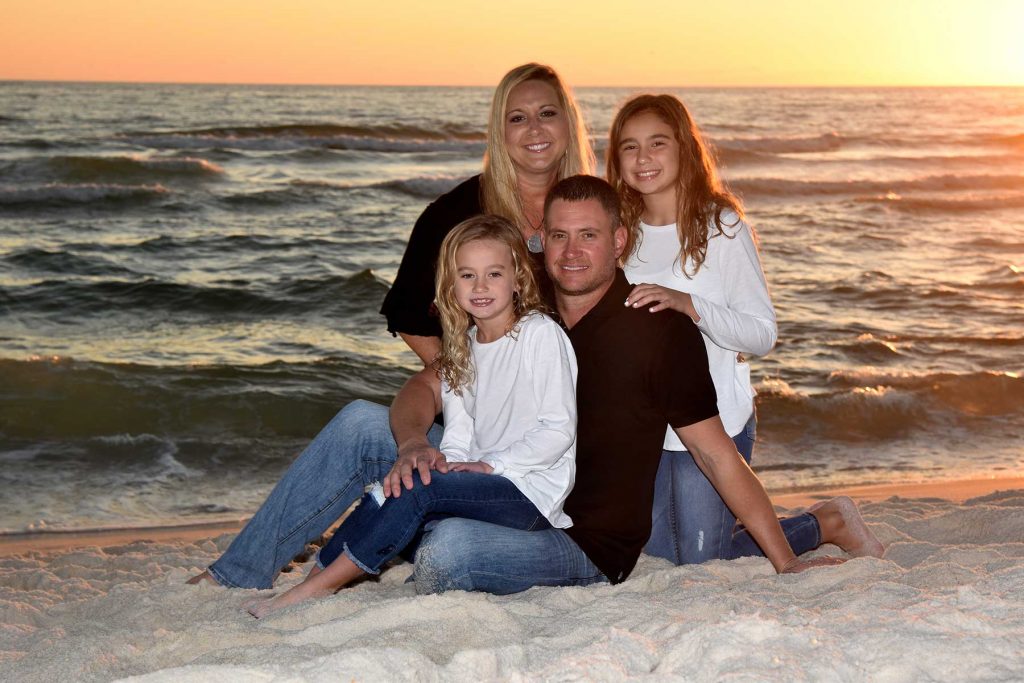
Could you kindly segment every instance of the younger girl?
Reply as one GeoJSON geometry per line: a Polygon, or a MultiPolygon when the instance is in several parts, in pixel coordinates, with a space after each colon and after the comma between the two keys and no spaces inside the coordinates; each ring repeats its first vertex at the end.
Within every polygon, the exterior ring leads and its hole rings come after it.
{"type": "Polygon", "coordinates": [[[520,529],[567,528],[572,522],[561,509],[574,481],[576,416],[575,387],[577,364],[568,338],[556,323],[536,309],[541,305],[525,245],[519,230],[505,218],[485,214],[460,223],[443,241],[438,266],[436,300],[443,328],[442,351],[435,364],[441,377],[445,431],[440,449],[450,465],[446,474],[435,474],[425,486],[415,474],[415,486],[396,497],[385,499],[379,484],[370,491],[320,552],[316,569],[300,584],[276,598],[260,601],[247,608],[256,617],[309,598],[329,595],[364,574],[375,574],[413,539],[426,522],[452,516],[485,521],[520,529]]]}
{"type": "MultiPolygon", "coordinates": [[[[711,156],[687,108],[671,95],[640,95],[628,101],[617,114],[611,128],[607,164],[609,181],[623,200],[623,221],[629,231],[624,270],[629,281],[636,284],[625,305],[649,307],[652,312],[671,308],[691,317],[703,334],[722,423],[749,465],[753,449],[755,418],[749,367],[738,354],[764,355],[774,347],[777,332],[775,315],[751,229],[743,222],[740,201],[721,185],[711,156]]],[[[758,552],[744,535],[747,547],[734,547],[735,519],[673,431],[668,429],[657,480],[652,536],[645,551],[682,564],[735,557],[758,552]]]]}

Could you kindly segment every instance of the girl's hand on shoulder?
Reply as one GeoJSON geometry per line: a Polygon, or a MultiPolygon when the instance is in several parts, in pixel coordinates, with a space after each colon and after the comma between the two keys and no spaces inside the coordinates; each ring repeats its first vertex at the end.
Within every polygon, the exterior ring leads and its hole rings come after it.
{"type": "Polygon", "coordinates": [[[675,310],[688,316],[695,322],[699,322],[699,317],[694,307],[690,294],[662,286],[644,283],[635,286],[627,298],[625,305],[636,309],[647,305],[652,313],[668,309],[675,310]]]}
{"type": "Polygon", "coordinates": [[[449,471],[456,472],[475,472],[485,474],[491,474],[494,468],[485,462],[475,461],[473,462],[458,462],[449,464],[449,471]]]}

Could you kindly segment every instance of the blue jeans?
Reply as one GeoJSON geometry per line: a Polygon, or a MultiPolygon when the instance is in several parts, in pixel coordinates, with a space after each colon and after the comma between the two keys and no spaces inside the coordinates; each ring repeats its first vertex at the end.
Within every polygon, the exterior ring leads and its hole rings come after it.
{"type": "Polygon", "coordinates": [[[447,474],[435,473],[428,486],[421,482],[418,473],[414,473],[413,489],[404,490],[398,498],[389,498],[379,504],[373,493],[367,493],[360,504],[341,525],[327,545],[320,551],[318,560],[321,566],[327,566],[343,553],[362,570],[371,574],[379,573],[380,568],[414,540],[424,523],[451,517],[480,520],[507,527],[529,531],[550,528],[550,523],[510,480],[502,476],[469,472],[451,472],[447,474]]]}
{"type": "Polygon", "coordinates": [[[450,518],[439,521],[425,537],[417,553],[413,577],[418,593],[425,594],[451,590],[482,591],[499,595],[521,592],[535,586],[584,586],[608,580],[563,530],[551,528],[539,531],[525,531],[507,528],[476,520],[450,518]]]}
{"type": "MultiPolygon", "coordinates": [[[[318,538],[362,495],[366,486],[384,478],[397,456],[397,448],[391,433],[386,407],[359,400],[344,407],[296,459],[257,512],[233,541],[225,553],[207,569],[222,586],[265,589],[271,587],[279,571],[302,551],[309,542],[318,538]]],[[[443,429],[435,424],[427,435],[436,447],[440,442],[443,429]]]]}
{"type": "MultiPolygon", "coordinates": [[[[667,559],[678,565],[700,563],[715,559],[732,559],[748,556],[763,556],[763,552],[745,529],[736,526],[736,519],[707,478],[700,470],[689,452],[663,451],[655,486],[655,500],[652,516],[652,533],[644,552],[667,559]]],[[[810,512],[794,517],[781,519],[780,524],[795,554],[799,555],[820,546],[820,529],[816,519],[810,512]]],[[[742,431],[733,438],[736,448],[749,465],[751,460],[756,434],[756,416],[752,415],[742,431]]]]}

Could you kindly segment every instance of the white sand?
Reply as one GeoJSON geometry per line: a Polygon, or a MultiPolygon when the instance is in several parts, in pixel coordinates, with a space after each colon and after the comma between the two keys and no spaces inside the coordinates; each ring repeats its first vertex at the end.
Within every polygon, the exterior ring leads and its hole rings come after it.
{"type": "MultiPolygon", "coordinates": [[[[367,582],[333,597],[254,620],[238,607],[257,592],[182,585],[189,573],[213,559],[230,540],[138,542],[114,547],[35,551],[0,558],[0,681],[107,680],[133,676],[145,681],[458,680],[530,679],[613,680],[635,677],[688,680],[1003,681],[1024,679],[1024,489],[972,499],[960,504],[940,499],[892,499],[863,505],[864,515],[888,549],[885,559],[866,558],[793,576],[776,576],[766,561],[754,558],[679,568],[645,556],[630,579],[620,586],[534,590],[508,597],[461,593],[420,597],[403,581],[411,571],[406,564],[387,571],[379,583],[367,582]]],[[[294,572],[278,581],[285,587],[299,578],[294,572]]]]}

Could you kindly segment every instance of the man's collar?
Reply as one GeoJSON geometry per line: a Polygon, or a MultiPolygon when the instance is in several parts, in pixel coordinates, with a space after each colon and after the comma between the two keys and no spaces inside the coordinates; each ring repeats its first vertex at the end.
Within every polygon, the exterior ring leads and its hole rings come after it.
{"type": "Polygon", "coordinates": [[[620,312],[632,288],[620,267],[616,269],[614,279],[608,289],[598,302],[568,331],[571,338],[581,334],[586,334],[586,329],[599,325],[601,321],[620,312]]]}

